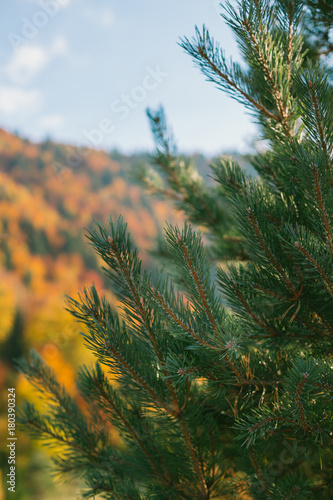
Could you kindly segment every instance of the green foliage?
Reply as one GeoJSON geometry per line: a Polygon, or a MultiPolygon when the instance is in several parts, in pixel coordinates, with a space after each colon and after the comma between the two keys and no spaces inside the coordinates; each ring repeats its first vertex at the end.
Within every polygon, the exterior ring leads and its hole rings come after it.
{"type": "Polygon", "coordinates": [[[10,332],[8,337],[2,346],[1,353],[1,359],[7,363],[12,364],[14,359],[19,357],[24,354],[24,323],[23,316],[21,311],[17,310],[15,314],[13,325],[10,332]]]}
{"type": "Polygon", "coordinates": [[[306,14],[304,22],[305,40],[309,49],[308,58],[316,59],[325,56],[329,56],[333,51],[333,42],[331,29],[333,18],[333,3],[329,0],[303,0],[306,7],[306,14]]]}
{"type": "MultiPolygon", "coordinates": [[[[233,229],[233,220],[228,212],[228,208],[219,185],[210,183],[206,183],[196,167],[194,159],[179,155],[171,132],[168,128],[163,107],[154,111],[149,109],[147,112],[157,151],[151,156],[152,167],[148,167],[145,163],[135,170],[135,176],[139,183],[145,187],[152,194],[171,199],[176,208],[185,212],[189,221],[194,224],[198,224],[207,230],[207,235],[213,244],[211,249],[212,257],[227,259],[232,257],[242,259],[246,258],[239,235],[233,229]]],[[[166,254],[166,247],[161,240],[159,252],[162,256],[166,254]]]]}
{"type": "Polygon", "coordinates": [[[207,499],[232,498],[275,499],[332,498],[333,457],[332,453],[333,393],[332,335],[333,327],[333,227],[332,168],[333,100],[328,68],[320,62],[306,63],[302,43],[302,2],[295,0],[245,0],[238,2],[238,11],[227,2],[224,17],[237,37],[247,69],[228,62],[205,28],[197,31],[192,41],[186,38],[181,43],[210,81],[245,104],[253,113],[270,148],[252,160],[261,177],[251,179],[231,159],[220,159],[213,167],[216,186],[208,188],[177,155],[162,111],[149,114],[158,148],[154,159],[162,177],[154,179],[155,187],[181,194],[177,203],[188,211],[191,221],[201,214],[200,224],[208,228],[215,239],[224,239],[221,226],[214,232],[206,204],[223,216],[222,200],[226,205],[249,262],[218,268],[215,276],[200,234],[186,223],[183,229],[167,225],[164,242],[177,270],[172,276],[164,269],[151,273],[145,271],[121,217],[107,228],[100,224],[88,239],[104,262],[103,269],[120,306],[118,312],[92,288],[84,290],[78,300],[69,299],[69,311],[88,327],[84,343],[95,353],[98,363],[93,367],[82,367],[77,380],[86,405],[82,411],[57,383],[50,370],[37,355],[19,363],[22,371],[52,398],[48,415],[42,415],[27,403],[20,416],[21,424],[39,435],[65,444],[67,453],[56,461],[60,472],[76,474],[80,467],[88,488],[83,497],[90,498],[98,493],[108,499],[207,499]],[[124,442],[120,448],[112,446],[112,426],[118,430],[124,442]],[[113,387],[109,375],[118,379],[113,387]]]}

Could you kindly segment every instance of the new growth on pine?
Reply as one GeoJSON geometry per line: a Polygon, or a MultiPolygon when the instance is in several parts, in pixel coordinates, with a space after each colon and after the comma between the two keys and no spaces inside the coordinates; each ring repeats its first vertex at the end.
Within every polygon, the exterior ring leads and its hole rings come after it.
{"type": "Polygon", "coordinates": [[[78,386],[85,401],[85,410],[59,385],[52,371],[36,352],[18,362],[19,368],[47,399],[48,413],[42,414],[26,401],[20,412],[21,425],[39,438],[64,447],[64,453],[54,459],[58,471],[65,476],[82,476],[87,486],[81,498],[179,500],[212,499],[276,499],[333,498],[333,416],[332,405],[333,377],[333,157],[333,96],[329,69],[321,58],[307,58],[303,45],[303,16],[321,5],[299,0],[239,0],[236,7],[226,1],[222,16],[237,38],[246,67],[229,61],[206,27],[196,29],[193,39],[184,38],[180,43],[209,81],[247,107],[260,127],[261,137],[267,145],[266,151],[252,158],[259,177],[251,178],[231,159],[221,159],[212,166],[215,185],[209,186],[178,156],[162,110],[148,112],[156,144],[155,170],[141,174],[151,190],[170,197],[187,213],[189,221],[201,226],[221,251],[246,256],[246,261],[235,260],[213,270],[200,232],[188,223],[182,228],[166,225],[164,241],[177,272],[145,271],[121,217],[106,228],[98,223],[96,231],[87,236],[104,263],[103,270],[121,307],[117,310],[92,287],[81,292],[79,300],[68,299],[68,309],[86,328],[83,341],[96,357],[96,366],[83,366],[78,375],[78,386]],[[113,446],[110,436],[114,427],[123,439],[120,447],[113,446]]]}

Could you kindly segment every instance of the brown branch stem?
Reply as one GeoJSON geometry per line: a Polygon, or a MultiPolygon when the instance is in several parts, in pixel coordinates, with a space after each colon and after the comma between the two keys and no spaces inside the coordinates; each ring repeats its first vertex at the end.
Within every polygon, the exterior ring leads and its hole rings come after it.
{"type": "Polygon", "coordinates": [[[318,171],[318,167],[311,162],[311,170],[314,178],[316,195],[317,195],[318,202],[324,225],[330,251],[333,258],[333,246],[331,229],[330,227],[328,218],[325,209],[322,194],[319,177],[318,171]]]}
{"type": "Polygon", "coordinates": [[[272,95],[275,101],[279,115],[278,120],[282,125],[287,137],[291,137],[291,130],[287,122],[288,116],[284,108],[281,96],[275,81],[272,73],[267,64],[259,43],[255,34],[253,31],[248,19],[244,15],[243,21],[243,25],[248,33],[257,53],[263,69],[265,73],[272,90],[272,95]]]}
{"type": "Polygon", "coordinates": [[[249,305],[246,301],[241,293],[237,287],[237,283],[233,283],[236,288],[236,293],[245,308],[248,312],[250,316],[260,327],[264,328],[267,332],[271,334],[270,336],[277,336],[278,332],[277,331],[272,329],[257,317],[254,313],[249,305]]]}
{"type": "Polygon", "coordinates": [[[258,463],[254,454],[253,450],[250,450],[250,458],[254,468],[261,483],[267,496],[272,496],[271,492],[269,491],[267,483],[264,477],[260,467],[258,463]]]}
{"type": "Polygon", "coordinates": [[[209,307],[207,301],[205,292],[204,292],[202,284],[193,265],[186,246],[185,242],[184,242],[180,233],[178,233],[178,240],[180,244],[187,263],[189,269],[197,287],[207,316],[212,326],[214,331],[217,332],[217,326],[215,320],[209,307]]]}
{"type": "Polygon", "coordinates": [[[210,60],[207,54],[198,46],[198,51],[201,57],[206,60],[210,66],[212,70],[222,78],[229,85],[242,95],[245,99],[266,116],[271,119],[275,121],[280,121],[279,117],[272,113],[264,107],[261,103],[256,101],[248,94],[244,91],[224,73],[218,68],[214,62],[210,60]]]}
{"type": "Polygon", "coordinates": [[[324,135],[322,124],[321,122],[319,109],[317,97],[315,87],[312,81],[308,80],[308,85],[310,90],[310,94],[313,104],[316,118],[317,126],[318,131],[322,148],[324,151],[327,158],[327,169],[329,172],[330,168],[330,164],[328,150],[324,135]]]}
{"type": "Polygon", "coordinates": [[[317,270],[322,277],[330,293],[333,295],[333,287],[329,279],[319,264],[309,253],[304,247],[297,242],[295,242],[295,246],[312,264],[317,270]]]}
{"type": "Polygon", "coordinates": [[[306,422],[304,409],[301,401],[301,397],[304,387],[305,384],[308,378],[308,372],[304,373],[303,378],[300,384],[296,393],[296,397],[295,401],[299,411],[301,421],[303,425],[304,430],[309,431],[310,431],[310,428],[306,422]]]}
{"type": "Polygon", "coordinates": [[[109,398],[107,394],[99,384],[95,384],[100,393],[103,399],[107,402],[123,423],[133,438],[138,444],[144,454],[147,458],[155,474],[159,479],[164,486],[168,484],[167,480],[161,475],[156,466],[151,456],[145,446],[136,432],[127,420],[122,414],[111,399],[109,398]]]}
{"type": "Polygon", "coordinates": [[[253,211],[251,207],[247,208],[248,217],[257,237],[260,244],[266,254],[285,282],[287,286],[294,296],[298,298],[298,294],[294,287],[286,275],[284,271],[278,263],[275,258],[267,247],[265,243],[257,222],[254,216],[253,211]]]}

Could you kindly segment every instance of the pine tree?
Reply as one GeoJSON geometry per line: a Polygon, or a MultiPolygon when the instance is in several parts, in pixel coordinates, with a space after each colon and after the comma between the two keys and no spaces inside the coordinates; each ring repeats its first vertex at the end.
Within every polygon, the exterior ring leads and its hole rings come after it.
{"type": "MultiPolygon", "coordinates": [[[[333,498],[333,420],[332,401],[333,381],[332,344],[333,322],[333,223],[332,170],[333,98],[328,69],[320,60],[304,63],[301,20],[304,4],[301,0],[240,0],[237,9],[227,3],[222,15],[237,37],[247,68],[228,61],[205,27],[197,29],[193,39],[183,38],[182,45],[209,80],[245,105],[255,118],[269,148],[253,159],[259,178],[251,179],[230,159],[222,159],[213,166],[215,180],[249,259],[245,264],[235,263],[212,272],[200,233],[187,224],[182,229],[168,225],[164,236],[178,272],[171,277],[167,270],[145,271],[121,217],[107,228],[100,225],[88,238],[104,262],[104,271],[122,308],[117,312],[93,287],[84,290],[79,300],[69,299],[69,311],[86,326],[85,343],[98,359],[94,367],[82,367],[77,380],[86,404],[82,410],[58,383],[52,371],[35,351],[18,366],[48,399],[48,414],[41,414],[27,401],[20,412],[20,424],[40,438],[64,445],[65,453],[55,458],[58,471],[65,475],[82,475],[88,487],[81,498],[136,499],[213,499],[232,498],[275,499],[333,498]],[[116,449],[110,437],[113,425],[120,433],[124,444],[116,449]],[[117,375],[117,386],[111,384],[109,374],[117,375]]],[[[177,162],[162,116],[151,116],[159,146],[158,155],[165,172],[170,165],[190,180],[186,166],[177,162]]],[[[206,211],[202,199],[214,205],[206,187],[188,180],[195,213],[206,211]]],[[[179,187],[174,179],[174,192],[179,187]]]]}

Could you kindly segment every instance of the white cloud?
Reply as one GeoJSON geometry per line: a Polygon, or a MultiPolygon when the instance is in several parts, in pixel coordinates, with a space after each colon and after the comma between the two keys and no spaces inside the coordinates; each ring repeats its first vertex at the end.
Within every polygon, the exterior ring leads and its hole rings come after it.
{"type": "Polygon", "coordinates": [[[65,7],[69,6],[72,2],[72,0],[58,0],[58,2],[61,7],[65,7]]]}
{"type": "MultiPolygon", "coordinates": [[[[72,0],[56,0],[58,5],[61,7],[68,7],[72,2],[72,0]]],[[[43,2],[43,0],[23,0],[26,2],[35,4],[39,6],[44,3],[48,3],[47,2],[46,0],[43,2]]]]}
{"type": "Polygon", "coordinates": [[[55,113],[54,114],[50,114],[42,116],[37,122],[37,126],[41,128],[47,132],[52,132],[59,129],[64,123],[64,119],[63,115],[55,113]]]}
{"type": "Polygon", "coordinates": [[[41,97],[40,93],[36,90],[26,90],[18,87],[0,86],[0,111],[8,115],[14,115],[18,113],[32,112],[39,108],[41,101],[41,97]]]}
{"type": "Polygon", "coordinates": [[[48,58],[47,53],[43,47],[36,45],[24,45],[15,52],[11,60],[4,70],[13,83],[18,84],[24,84],[29,83],[40,70],[47,64],[48,58]]]}
{"type": "Polygon", "coordinates": [[[66,38],[62,36],[57,36],[54,40],[49,50],[50,55],[51,57],[63,55],[68,55],[69,51],[66,38]]]}
{"type": "Polygon", "coordinates": [[[106,7],[98,10],[96,8],[94,9],[85,9],[84,14],[85,16],[97,24],[107,27],[112,25],[114,22],[114,16],[112,12],[109,8],[106,7]]]}
{"type": "Polygon", "coordinates": [[[45,47],[35,44],[24,45],[14,52],[12,58],[5,68],[5,72],[12,82],[15,84],[25,85],[32,81],[37,74],[56,56],[65,55],[68,51],[67,43],[65,37],[60,36],[55,39],[50,47],[45,47]]]}

